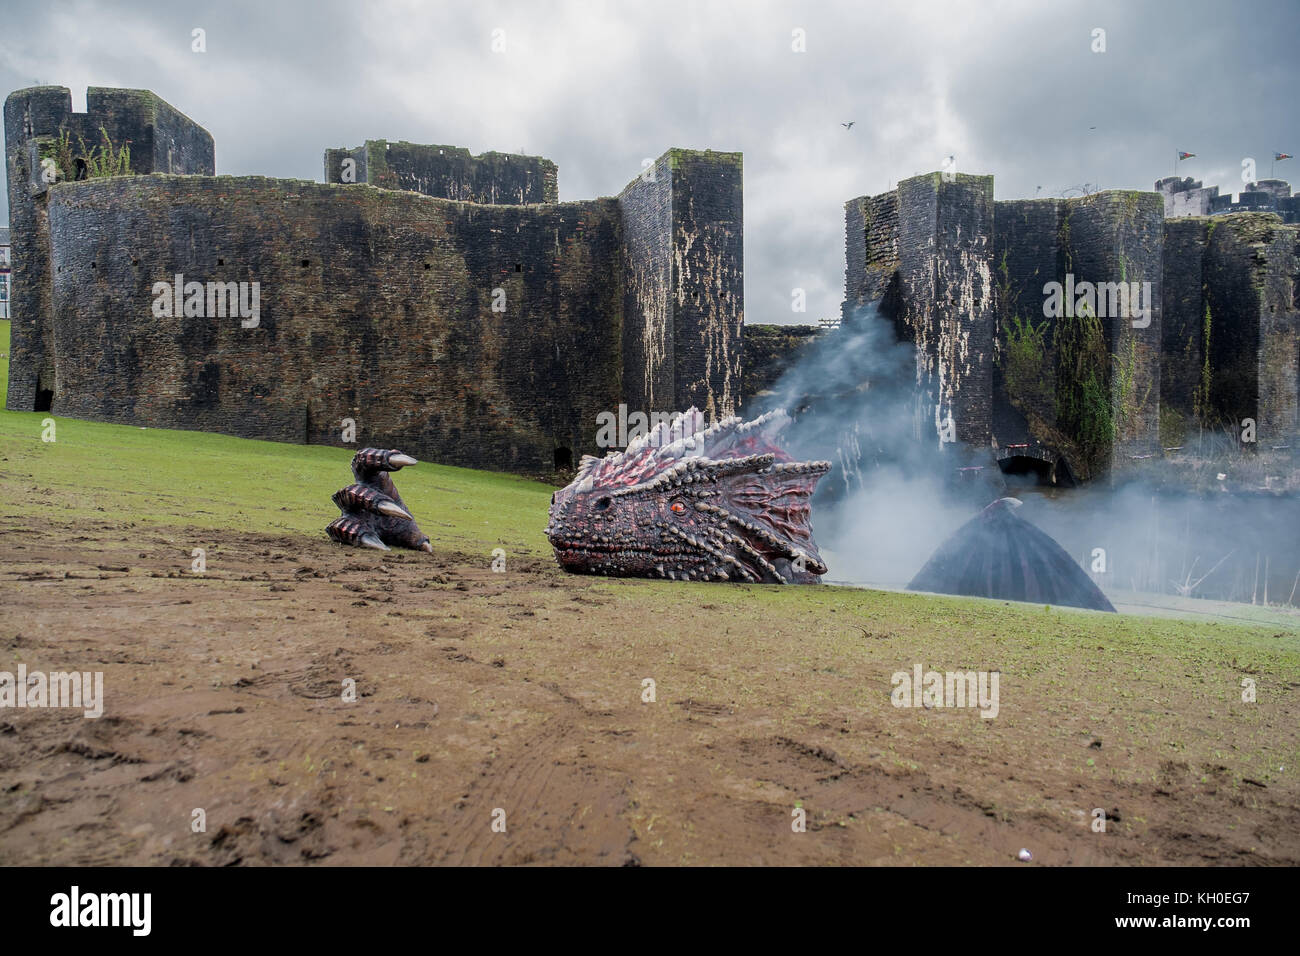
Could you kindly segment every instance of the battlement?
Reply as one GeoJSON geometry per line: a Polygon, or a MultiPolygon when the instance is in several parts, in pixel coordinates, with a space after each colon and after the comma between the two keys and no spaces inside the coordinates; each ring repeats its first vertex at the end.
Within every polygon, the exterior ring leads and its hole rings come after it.
{"type": "Polygon", "coordinates": [[[486,204],[529,204],[558,202],[558,170],[556,164],[545,158],[489,151],[475,156],[466,148],[444,145],[421,145],[404,142],[391,143],[385,140],[368,140],[361,146],[350,149],[330,149],[325,152],[325,182],[343,184],[364,183],[383,188],[417,192],[427,196],[486,204]]]}
{"type": "Polygon", "coordinates": [[[1285,223],[1300,223],[1300,197],[1293,196],[1290,184],[1281,180],[1271,179],[1248,183],[1235,200],[1231,194],[1220,195],[1219,187],[1204,187],[1201,181],[1190,178],[1167,177],[1156,182],[1155,187],[1164,200],[1166,218],[1219,215],[1246,212],[1269,212],[1278,214],[1285,223]]]}

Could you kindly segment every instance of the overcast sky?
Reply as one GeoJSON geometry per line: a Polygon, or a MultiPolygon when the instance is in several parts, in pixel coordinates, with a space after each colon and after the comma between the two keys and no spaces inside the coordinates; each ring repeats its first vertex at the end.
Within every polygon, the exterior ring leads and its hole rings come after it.
{"type": "MultiPolygon", "coordinates": [[[[901,178],[936,169],[951,153],[960,172],[993,173],[998,200],[1058,194],[1087,184],[1146,189],[1173,172],[1175,150],[1196,152],[1178,171],[1237,193],[1244,156],[1257,159],[1259,177],[1267,177],[1273,150],[1300,154],[1296,102],[1300,3],[1202,2],[868,2],[779,3],[741,2],[419,2],[407,0],[73,3],[7,3],[0,38],[0,84],[5,92],[40,83],[71,87],[75,109],[84,110],[87,85],[149,88],[213,133],[218,173],[322,180],[322,150],[378,138],[540,154],[557,162],[562,201],[614,194],[669,146],[744,151],[746,318],[750,323],[807,322],[838,314],[843,287],[843,202],[887,190],[901,178]],[[791,313],[791,289],[807,289],[807,313],[791,313]],[[206,53],[191,52],[193,29],[206,30],[206,53]],[[794,30],[804,30],[806,53],[792,50],[794,30]],[[1095,28],[1105,30],[1105,52],[1093,52],[1095,28]],[[493,30],[504,31],[505,51],[492,52],[493,30]]],[[[1277,165],[1277,177],[1300,181],[1299,159],[1277,165]]]]}

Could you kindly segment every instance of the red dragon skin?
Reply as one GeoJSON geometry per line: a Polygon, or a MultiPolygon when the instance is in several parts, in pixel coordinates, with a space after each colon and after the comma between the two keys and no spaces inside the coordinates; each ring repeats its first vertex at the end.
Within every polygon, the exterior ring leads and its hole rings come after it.
{"type": "Polygon", "coordinates": [[[735,416],[706,428],[703,415],[693,407],[629,444],[627,450],[600,458],[584,456],[573,482],[553,495],[546,532],[561,567],[570,572],[615,576],[762,583],[818,583],[827,569],[818,552],[810,526],[810,498],[819,479],[831,469],[829,461],[796,462],[772,441],[790,419],[783,411],[772,412],[746,423],[735,416]]]}

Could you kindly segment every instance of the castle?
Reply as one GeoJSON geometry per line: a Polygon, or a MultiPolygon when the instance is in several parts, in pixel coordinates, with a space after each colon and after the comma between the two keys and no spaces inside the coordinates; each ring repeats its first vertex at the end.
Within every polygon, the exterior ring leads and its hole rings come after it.
{"type": "Polygon", "coordinates": [[[1274,212],[1240,212],[1214,217],[1166,218],[1165,196],[1114,189],[1079,198],[994,201],[992,176],[934,174],[906,179],[888,193],[847,202],[845,327],[866,306],[872,306],[917,347],[917,381],[927,426],[920,434],[991,452],[1003,471],[1033,470],[1060,484],[1124,474],[1169,450],[1176,451],[1200,428],[1230,428],[1251,451],[1275,451],[1290,459],[1300,445],[1300,226],[1287,224],[1274,212]]]}
{"type": "Polygon", "coordinates": [[[1275,212],[1288,224],[1300,223],[1300,196],[1293,195],[1289,184],[1282,180],[1272,179],[1250,182],[1234,202],[1231,195],[1220,195],[1218,187],[1204,187],[1201,181],[1190,178],[1168,177],[1155,182],[1156,191],[1163,197],[1166,218],[1179,218],[1189,216],[1223,215],[1240,212],[1275,212]]]}
{"type": "Polygon", "coordinates": [[[1239,210],[1197,205],[1178,181],[1157,192],[1107,191],[1075,199],[993,200],[993,177],[933,173],[908,179],[887,193],[847,202],[845,295],[841,328],[744,325],[742,163],[739,153],[669,149],[615,197],[560,203],[555,164],[535,157],[376,140],[324,152],[324,183],[215,175],[211,136],[149,91],[89,89],[87,114],[73,113],[67,88],[38,86],[9,95],[4,116],[14,266],[9,408],[158,427],[200,429],[288,442],[384,445],[444,463],[537,474],[571,467],[581,454],[600,454],[599,421],[621,406],[647,414],[697,407],[715,419],[752,405],[815,336],[852,334],[856,323],[884,318],[916,349],[916,440],[936,442],[970,468],[1032,473],[1055,485],[1119,476],[1171,452],[1201,430],[1231,427],[1243,442],[1291,457],[1300,446],[1300,226],[1288,222],[1298,199],[1271,185],[1239,210]],[[98,176],[89,168],[128,145],[131,176],[98,176]]]}
{"type": "Polygon", "coordinates": [[[534,473],[570,466],[582,453],[596,453],[597,415],[622,403],[651,412],[696,406],[714,418],[738,408],[743,308],[742,161],[739,153],[669,149],[614,198],[558,203],[556,165],[540,158],[380,141],[325,152],[326,183],[215,175],[212,137],[149,91],[90,88],[86,114],[73,113],[68,88],[39,87],[13,92],[5,103],[6,155],[15,265],[9,408],[156,427],[206,430],[287,442],[382,445],[451,464],[534,473]],[[133,176],[87,176],[87,161],[125,147],[133,176]]]}

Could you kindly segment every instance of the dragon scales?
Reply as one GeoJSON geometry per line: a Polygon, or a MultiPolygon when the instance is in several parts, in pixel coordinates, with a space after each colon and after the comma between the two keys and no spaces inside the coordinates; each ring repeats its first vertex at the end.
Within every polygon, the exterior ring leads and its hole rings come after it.
{"type": "Polygon", "coordinates": [[[734,417],[705,428],[703,414],[694,407],[631,442],[625,451],[600,458],[584,456],[573,482],[552,496],[547,534],[561,568],[573,572],[615,576],[762,583],[818,583],[826,569],[812,537],[810,499],[819,479],[831,469],[829,461],[796,462],[773,442],[776,435],[791,419],[783,412],[772,412],[746,423],[734,417]]]}

